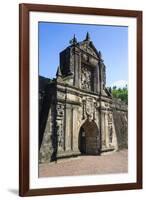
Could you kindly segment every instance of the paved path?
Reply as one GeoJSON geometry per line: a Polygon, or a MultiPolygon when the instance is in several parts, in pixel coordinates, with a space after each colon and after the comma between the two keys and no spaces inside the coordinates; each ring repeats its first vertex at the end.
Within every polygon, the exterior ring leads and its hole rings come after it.
{"type": "Polygon", "coordinates": [[[124,173],[128,171],[128,159],[127,150],[122,150],[122,151],[111,153],[113,154],[108,154],[100,156],[79,156],[75,158],[63,159],[56,162],[58,163],[53,162],[49,164],[40,164],[39,167],[39,177],[56,176],[64,176],[83,175],[101,174],[114,173],[124,173]]]}

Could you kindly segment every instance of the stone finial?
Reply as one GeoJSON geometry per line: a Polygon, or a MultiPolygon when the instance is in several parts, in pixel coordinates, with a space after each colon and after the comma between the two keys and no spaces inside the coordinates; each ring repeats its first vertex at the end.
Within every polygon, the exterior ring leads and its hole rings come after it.
{"type": "Polygon", "coordinates": [[[99,58],[102,59],[102,54],[100,50],[99,53],[99,58]]]}
{"type": "Polygon", "coordinates": [[[90,41],[90,37],[89,32],[87,32],[85,41],[90,41]]]}
{"type": "Polygon", "coordinates": [[[77,43],[77,39],[75,35],[75,33],[73,39],[73,44],[77,43]]]}
{"type": "Polygon", "coordinates": [[[76,44],[77,43],[77,39],[74,33],[73,39],[70,40],[70,44],[76,44]]]}
{"type": "Polygon", "coordinates": [[[102,63],[104,61],[102,55],[101,51],[98,52],[99,59],[102,63]]]}
{"type": "Polygon", "coordinates": [[[56,76],[58,77],[62,77],[62,75],[61,70],[59,65],[57,71],[56,76]]]}

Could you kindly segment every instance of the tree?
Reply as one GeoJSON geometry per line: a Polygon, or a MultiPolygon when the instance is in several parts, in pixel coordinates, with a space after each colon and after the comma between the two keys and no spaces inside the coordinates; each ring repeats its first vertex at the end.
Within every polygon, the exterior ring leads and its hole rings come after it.
{"type": "Polygon", "coordinates": [[[112,94],[114,98],[120,99],[126,103],[127,105],[128,103],[128,91],[127,84],[126,86],[122,88],[118,88],[115,86],[113,86],[112,90],[112,94]]]}

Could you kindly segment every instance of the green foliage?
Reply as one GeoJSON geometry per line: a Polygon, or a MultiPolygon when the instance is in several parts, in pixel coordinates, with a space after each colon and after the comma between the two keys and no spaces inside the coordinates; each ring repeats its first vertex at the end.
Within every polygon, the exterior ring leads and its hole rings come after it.
{"type": "Polygon", "coordinates": [[[127,105],[128,103],[128,90],[127,85],[123,88],[118,88],[115,86],[113,86],[112,91],[112,96],[115,98],[120,99],[126,103],[127,105]]]}

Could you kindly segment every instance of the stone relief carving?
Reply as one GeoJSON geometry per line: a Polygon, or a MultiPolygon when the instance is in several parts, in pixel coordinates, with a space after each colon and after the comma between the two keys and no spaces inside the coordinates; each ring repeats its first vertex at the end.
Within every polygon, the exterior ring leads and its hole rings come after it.
{"type": "Polygon", "coordinates": [[[83,99],[83,104],[82,102],[83,107],[82,105],[83,109],[83,113],[82,116],[83,114],[82,119],[88,118],[87,119],[91,120],[95,120],[96,113],[96,109],[97,105],[95,100],[91,98],[85,98],[87,99],[83,99]]]}
{"type": "Polygon", "coordinates": [[[90,64],[96,67],[98,63],[98,62],[95,58],[91,57],[90,60],[90,64]]]}
{"type": "Polygon", "coordinates": [[[62,148],[64,147],[64,140],[63,127],[62,120],[58,120],[56,123],[57,125],[56,126],[57,132],[58,142],[58,146],[62,148]]]}
{"type": "Polygon", "coordinates": [[[90,44],[86,43],[83,44],[79,47],[85,52],[86,52],[91,55],[95,57],[97,57],[97,56],[93,49],[92,48],[91,46],[90,48],[90,44]]]}
{"type": "Polygon", "coordinates": [[[88,67],[82,66],[81,71],[81,88],[87,90],[92,90],[92,71],[87,68],[88,67]]]}
{"type": "Polygon", "coordinates": [[[57,110],[57,119],[59,117],[60,118],[61,116],[61,119],[64,115],[64,105],[62,104],[57,104],[56,108],[57,110]]]}
{"type": "Polygon", "coordinates": [[[87,54],[83,53],[82,54],[82,59],[83,61],[87,61],[88,59],[88,58],[87,54]]]}
{"type": "Polygon", "coordinates": [[[65,98],[65,94],[61,92],[58,92],[57,94],[57,98],[62,99],[64,99],[65,98]]]}
{"type": "Polygon", "coordinates": [[[64,146],[64,133],[63,126],[64,112],[64,105],[62,104],[57,104],[56,109],[56,115],[57,113],[56,120],[56,130],[58,141],[57,139],[58,143],[58,147],[59,147],[63,148],[64,146]]]}
{"type": "Polygon", "coordinates": [[[89,115],[93,115],[94,111],[94,103],[92,99],[91,98],[87,98],[86,101],[86,114],[89,115]]]}
{"type": "Polygon", "coordinates": [[[108,114],[108,123],[109,125],[112,124],[112,114],[108,114]]]}
{"type": "Polygon", "coordinates": [[[87,50],[88,53],[94,56],[96,56],[96,55],[92,48],[88,47],[87,50]]]}

